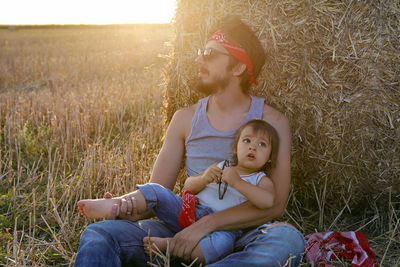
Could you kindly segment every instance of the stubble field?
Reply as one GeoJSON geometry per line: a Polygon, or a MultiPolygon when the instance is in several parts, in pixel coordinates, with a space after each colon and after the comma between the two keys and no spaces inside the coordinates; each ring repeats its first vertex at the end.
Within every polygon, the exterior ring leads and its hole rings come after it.
{"type": "Polygon", "coordinates": [[[163,133],[162,98],[162,83],[161,74],[166,61],[165,57],[171,50],[169,43],[174,35],[170,25],[149,26],[50,28],[34,28],[11,31],[0,29],[0,234],[0,265],[19,266],[72,266],[79,243],[79,237],[85,226],[91,222],[83,219],[77,210],[76,203],[78,199],[102,197],[106,190],[116,195],[131,191],[136,183],[145,182],[149,177],[154,160],[159,150],[163,133]]]}
{"type": "MultiPolygon", "coordinates": [[[[106,191],[119,195],[133,190],[135,183],[143,183],[148,180],[154,161],[161,146],[164,127],[164,118],[162,113],[164,81],[161,76],[169,54],[172,50],[173,30],[172,25],[155,26],[27,28],[10,31],[0,28],[0,265],[11,266],[69,266],[73,264],[81,232],[92,220],[82,219],[75,204],[80,198],[101,198],[106,191]]],[[[388,266],[398,266],[399,259],[394,247],[398,247],[398,220],[387,233],[370,241],[377,256],[377,263],[390,262],[388,266]]],[[[348,266],[348,262],[340,262],[338,266],[348,266]]],[[[315,230],[311,226],[306,234],[315,230]]]]}

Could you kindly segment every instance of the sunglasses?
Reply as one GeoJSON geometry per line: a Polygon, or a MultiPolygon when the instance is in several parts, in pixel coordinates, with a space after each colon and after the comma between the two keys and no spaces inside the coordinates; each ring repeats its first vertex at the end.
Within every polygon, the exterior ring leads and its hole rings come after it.
{"type": "Polygon", "coordinates": [[[226,52],[215,50],[211,48],[209,48],[202,50],[203,49],[198,49],[197,55],[203,57],[203,59],[207,60],[212,58],[213,56],[217,54],[226,55],[230,56],[230,54],[226,52]]]}
{"type": "MultiPolygon", "coordinates": [[[[219,199],[222,200],[227,190],[228,183],[225,182],[224,185],[223,191],[221,191],[222,178],[219,178],[218,181],[218,189],[219,199]]],[[[223,165],[222,168],[223,171],[225,167],[229,167],[230,166],[230,162],[227,160],[225,160],[223,165]]]]}

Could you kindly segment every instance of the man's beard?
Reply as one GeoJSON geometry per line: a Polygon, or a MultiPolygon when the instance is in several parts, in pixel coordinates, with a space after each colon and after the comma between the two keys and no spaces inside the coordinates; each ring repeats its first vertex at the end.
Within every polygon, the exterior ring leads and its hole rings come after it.
{"type": "Polygon", "coordinates": [[[220,90],[222,90],[227,86],[229,82],[229,78],[227,77],[222,77],[210,83],[204,83],[201,78],[198,79],[195,87],[196,91],[197,91],[206,95],[210,95],[220,90]]]}

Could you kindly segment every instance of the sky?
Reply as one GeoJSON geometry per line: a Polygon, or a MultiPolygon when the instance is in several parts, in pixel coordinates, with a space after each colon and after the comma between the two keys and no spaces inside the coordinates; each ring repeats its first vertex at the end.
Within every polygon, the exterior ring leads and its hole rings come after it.
{"type": "Polygon", "coordinates": [[[175,11],[176,4],[176,0],[0,0],[0,24],[4,25],[23,24],[126,24],[149,23],[170,23],[175,11]]]}

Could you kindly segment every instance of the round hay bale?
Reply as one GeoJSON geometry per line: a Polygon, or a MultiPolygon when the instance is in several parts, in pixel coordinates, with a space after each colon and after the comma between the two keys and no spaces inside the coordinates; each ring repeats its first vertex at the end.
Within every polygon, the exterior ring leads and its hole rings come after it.
{"type": "Polygon", "coordinates": [[[174,50],[166,71],[165,116],[168,123],[176,109],[195,103],[202,96],[191,89],[197,78],[197,67],[194,61],[197,49],[204,46],[208,37],[208,32],[215,21],[229,14],[238,15],[255,30],[267,51],[267,61],[258,79],[259,84],[252,89],[252,94],[265,97],[268,103],[287,115],[292,124],[292,181],[293,185],[286,216],[305,232],[335,230],[341,225],[351,225],[351,229],[341,230],[355,230],[366,225],[370,232],[384,232],[393,216],[400,217],[400,111],[400,52],[399,1],[280,1],[191,0],[178,2],[175,20],[176,37],[174,50]]]}

